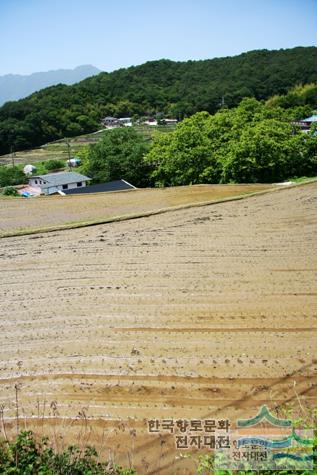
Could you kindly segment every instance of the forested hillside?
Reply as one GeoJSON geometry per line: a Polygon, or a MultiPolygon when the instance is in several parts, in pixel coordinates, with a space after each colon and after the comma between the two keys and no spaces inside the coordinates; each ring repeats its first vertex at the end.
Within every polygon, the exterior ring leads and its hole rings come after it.
{"type": "Polygon", "coordinates": [[[243,97],[254,97],[259,100],[266,99],[276,94],[283,94],[296,84],[304,84],[317,81],[317,47],[299,47],[293,49],[273,51],[263,50],[248,52],[235,57],[231,57],[200,61],[176,62],[165,60],[155,61],[109,73],[102,73],[72,86],[59,85],[45,89],[17,102],[7,102],[0,110],[0,154],[8,153],[11,149],[18,150],[30,148],[66,136],[72,136],[97,130],[102,115],[129,116],[152,115],[159,112],[181,119],[200,111],[206,111],[213,114],[221,107],[223,101],[230,108],[237,105],[243,97]]]}

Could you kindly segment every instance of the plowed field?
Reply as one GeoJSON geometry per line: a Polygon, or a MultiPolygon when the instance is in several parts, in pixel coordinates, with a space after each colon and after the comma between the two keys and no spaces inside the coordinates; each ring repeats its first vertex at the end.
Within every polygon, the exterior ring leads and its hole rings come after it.
{"type": "Polygon", "coordinates": [[[153,188],[132,190],[123,192],[114,192],[60,196],[44,196],[29,199],[0,197],[0,237],[9,234],[39,231],[69,227],[83,223],[102,222],[124,216],[128,217],[155,212],[163,209],[191,204],[221,200],[256,192],[260,192],[277,187],[271,184],[244,184],[242,185],[199,185],[158,189],[153,188]]]}
{"type": "Polygon", "coordinates": [[[317,283],[317,183],[251,197],[242,200],[186,209],[149,217],[71,230],[0,239],[0,403],[4,404],[4,418],[15,418],[15,384],[19,382],[20,425],[54,437],[57,445],[62,443],[61,434],[66,441],[96,443],[105,457],[112,456],[117,463],[136,465],[140,474],[195,473],[193,460],[180,458],[172,435],[147,433],[147,419],[235,419],[254,416],[264,403],[273,410],[278,406],[316,407],[317,283]]]}

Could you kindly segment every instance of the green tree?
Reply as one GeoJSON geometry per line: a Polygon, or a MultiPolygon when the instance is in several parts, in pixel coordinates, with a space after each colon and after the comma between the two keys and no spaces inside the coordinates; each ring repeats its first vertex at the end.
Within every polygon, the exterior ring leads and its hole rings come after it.
{"type": "Polygon", "coordinates": [[[157,135],[154,139],[151,149],[145,160],[154,167],[151,177],[156,186],[173,186],[200,183],[206,179],[206,168],[208,168],[210,181],[218,182],[218,166],[211,146],[211,142],[208,136],[208,132],[210,124],[210,115],[206,112],[202,112],[196,114],[190,118],[185,120],[177,126],[175,132],[168,134],[157,135]]]}
{"type": "Polygon", "coordinates": [[[232,141],[228,150],[228,154],[224,164],[221,182],[227,182],[231,181],[238,182],[268,182],[279,181],[293,175],[296,171],[301,174],[304,169],[304,157],[303,152],[305,144],[302,136],[292,135],[292,128],[290,124],[281,122],[275,119],[265,119],[255,124],[245,128],[242,133],[238,141],[232,141]]]}
{"type": "Polygon", "coordinates": [[[22,170],[17,167],[10,167],[8,166],[0,165],[0,187],[11,186],[22,184],[27,182],[27,179],[24,174],[22,170]]]}
{"type": "Polygon", "coordinates": [[[93,183],[99,183],[113,180],[124,179],[130,182],[135,186],[139,187],[148,186],[149,180],[150,166],[144,160],[144,156],[148,150],[149,146],[144,137],[131,128],[118,128],[106,132],[102,140],[97,144],[90,146],[88,156],[85,160],[83,168],[86,174],[93,178],[93,183]]]}
{"type": "Polygon", "coordinates": [[[287,111],[280,107],[268,106],[252,98],[242,100],[238,107],[231,109],[223,109],[211,116],[206,112],[196,114],[179,124],[174,132],[166,136],[156,136],[146,159],[153,167],[151,177],[156,186],[186,185],[191,183],[268,182],[279,181],[294,176],[313,175],[317,173],[316,164],[316,146],[317,138],[314,132],[305,135],[289,121],[298,113],[298,106],[287,111]]]}

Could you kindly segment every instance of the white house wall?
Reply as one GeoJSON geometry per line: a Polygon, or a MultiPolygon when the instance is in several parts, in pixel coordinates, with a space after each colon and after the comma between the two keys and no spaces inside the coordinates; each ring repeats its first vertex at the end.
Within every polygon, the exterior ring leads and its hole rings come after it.
{"type": "MultiPolygon", "coordinates": [[[[58,189],[60,191],[65,191],[65,190],[62,185],[57,185],[59,186],[54,186],[45,188],[43,191],[45,194],[49,194],[56,193],[58,189]]],[[[86,181],[82,181],[82,186],[80,187],[77,186],[77,182],[68,184],[67,190],[73,189],[75,188],[82,188],[86,186],[86,181]]]]}
{"type": "Polygon", "coordinates": [[[38,178],[33,178],[29,179],[29,185],[32,186],[39,187],[37,186],[42,186],[46,183],[45,181],[38,178]]]}

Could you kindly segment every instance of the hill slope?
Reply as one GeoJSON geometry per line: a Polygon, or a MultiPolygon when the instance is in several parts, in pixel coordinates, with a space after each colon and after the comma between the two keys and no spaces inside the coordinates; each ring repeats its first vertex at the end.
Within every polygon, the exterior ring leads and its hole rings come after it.
{"type": "Polygon", "coordinates": [[[22,75],[8,74],[0,77],[0,105],[1,105],[8,101],[18,100],[44,88],[55,85],[60,83],[70,85],[86,79],[86,78],[100,73],[102,71],[91,65],[83,65],[72,69],[61,69],[44,72],[37,72],[30,75],[22,75]]]}
{"type": "Polygon", "coordinates": [[[238,56],[200,61],[176,62],[164,59],[92,77],[72,86],[59,85],[43,90],[17,102],[6,103],[0,110],[0,154],[8,153],[11,147],[17,150],[27,149],[66,136],[73,136],[97,130],[101,116],[108,114],[119,116],[153,114],[159,111],[181,118],[202,110],[214,113],[220,106],[222,99],[230,107],[238,104],[242,97],[251,96],[260,99],[265,99],[275,94],[285,93],[289,88],[299,83],[317,82],[317,47],[299,47],[291,49],[274,51],[262,50],[245,53],[238,56]]]}

